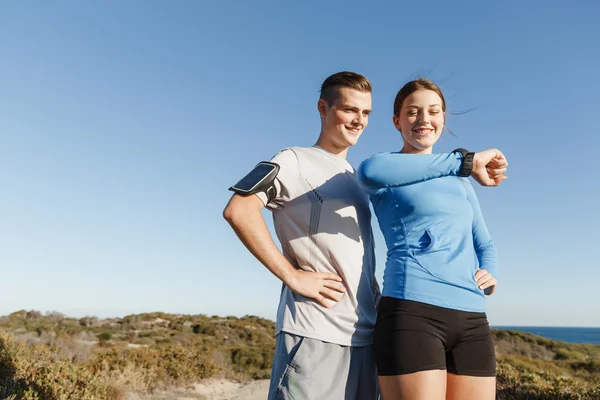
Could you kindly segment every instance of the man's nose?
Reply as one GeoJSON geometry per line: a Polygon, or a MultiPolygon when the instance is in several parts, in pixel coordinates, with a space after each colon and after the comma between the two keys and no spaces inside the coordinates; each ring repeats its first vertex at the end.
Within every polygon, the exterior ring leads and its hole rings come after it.
{"type": "Polygon", "coordinates": [[[359,115],[354,119],[353,123],[356,125],[364,126],[366,121],[367,117],[361,114],[362,115],[359,115]]]}

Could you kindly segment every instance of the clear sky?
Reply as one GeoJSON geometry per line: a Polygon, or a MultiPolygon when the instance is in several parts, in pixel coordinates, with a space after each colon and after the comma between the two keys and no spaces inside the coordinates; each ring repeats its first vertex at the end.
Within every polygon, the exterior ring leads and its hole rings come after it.
{"type": "MultiPolygon", "coordinates": [[[[349,161],[355,165],[375,152],[400,150],[402,140],[391,124],[392,105],[396,92],[408,80],[424,75],[441,84],[451,110],[477,109],[466,114],[448,117],[447,124],[456,135],[443,137],[434,151],[446,152],[460,146],[475,150],[498,147],[509,159],[509,179],[498,188],[476,188],[488,226],[498,246],[502,264],[499,289],[488,301],[489,318],[493,325],[600,326],[600,263],[597,256],[600,245],[600,180],[598,174],[600,83],[600,3],[593,1],[500,2],[210,1],[54,1],[1,1],[0,6],[0,257],[1,315],[21,309],[54,310],[74,316],[95,315],[103,317],[153,311],[274,317],[281,284],[246,251],[222,217],[230,186],[256,164],[288,146],[314,144],[321,128],[316,106],[320,84],[328,75],[345,69],[366,75],[373,84],[373,114],[359,144],[350,150],[349,161]]],[[[385,262],[385,243],[375,224],[379,279],[385,262]]]]}

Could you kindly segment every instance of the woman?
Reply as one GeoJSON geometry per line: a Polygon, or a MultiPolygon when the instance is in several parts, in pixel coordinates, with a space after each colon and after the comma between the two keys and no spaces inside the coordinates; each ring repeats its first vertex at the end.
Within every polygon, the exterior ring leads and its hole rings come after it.
{"type": "MultiPolygon", "coordinates": [[[[413,161],[417,166],[427,157],[440,157],[432,154],[433,147],[439,138],[445,125],[446,102],[440,88],[429,80],[419,79],[408,83],[398,92],[394,105],[393,125],[402,133],[404,145],[400,153],[386,153],[375,155],[362,163],[358,172],[359,182],[369,194],[388,248],[388,256],[384,273],[383,290],[375,332],[375,352],[381,390],[385,400],[402,399],[439,399],[482,400],[495,398],[495,358],[493,341],[485,312],[485,294],[492,294],[496,287],[495,272],[498,264],[496,249],[484,222],[477,199],[468,178],[472,153],[459,149],[463,164],[457,174],[407,184],[397,178],[401,175],[400,166],[407,168],[413,161]]],[[[503,181],[506,164],[503,154],[493,149],[494,154],[487,166],[495,186],[503,181]]]]}

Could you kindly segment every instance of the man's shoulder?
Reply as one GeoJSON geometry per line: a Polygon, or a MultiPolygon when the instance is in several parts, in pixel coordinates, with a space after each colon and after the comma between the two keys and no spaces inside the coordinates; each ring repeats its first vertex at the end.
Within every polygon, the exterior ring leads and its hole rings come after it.
{"type": "Polygon", "coordinates": [[[314,147],[308,147],[292,146],[281,149],[272,159],[273,162],[277,162],[277,160],[284,162],[299,162],[301,158],[305,160],[308,159],[315,160],[322,156],[318,149],[314,147]]]}
{"type": "Polygon", "coordinates": [[[287,147],[278,151],[271,159],[272,162],[285,164],[290,163],[297,163],[297,152],[295,147],[287,147]]]}
{"type": "Polygon", "coordinates": [[[314,148],[310,147],[291,146],[289,147],[285,147],[280,150],[275,154],[274,158],[279,156],[281,155],[284,157],[290,157],[294,156],[297,157],[299,153],[300,154],[308,154],[313,152],[314,148]]]}
{"type": "Polygon", "coordinates": [[[286,147],[280,150],[279,153],[286,152],[290,152],[298,154],[299,153],[307,154],[310,153],[314,153],[316,149],[313,147],[292,146],[291,146],[290,147],[286,147]]]}

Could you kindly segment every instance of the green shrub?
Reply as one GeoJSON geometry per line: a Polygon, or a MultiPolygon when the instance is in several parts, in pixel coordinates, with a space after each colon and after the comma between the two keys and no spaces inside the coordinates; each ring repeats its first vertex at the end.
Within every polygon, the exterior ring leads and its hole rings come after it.
{"type": "Polygon", "coordinates": [[[192,329],[195,334],[211,335],[211,336],[216,334],[216,326],[214,323],[206,322],[200,322],[200,323],[193,325],[192,329]]]}
{"type": "Polygon", "coordinates": [[[87,369],[65,360],[55,361],[52,353],[49,348],[42,346],[28,347],[14,342],[8,333],[0,332],[0,397],[4,399],[43,400],[65,400],[69,399],[88,400],[116,400],[121,398],[121,393],[115,388],[103,382],[87,369]]]}
{"type": "Polygon", "coordinates": [[[578,351],[566,349],[567,348],[559,348],[555,350],[556,352],[554,359],[557,360],[584,360],[587,356],[578,351]]]}
{"type": "MultiPolygon", "coordinates": [[[[508,358],[506,359],[500,358],[498,362],[497,381],[497,399],[502,400],[560,400],[564,399],[591,400],[597,400],[600,393],[598,387],[584,380],[554,372],[549,372],[540,367],[544,362],[538,361],[538,365],[531,365],[526,362],[508,358]]],[[[545,362],[552,365],[552,362],[545,362]]]]}
{"type": "Polygon", "coordinates": [[[104,332],[98,335],[97,336],[100,342],[106,342],[112,339],[112,334],[108,332],[104,332]]]}
{"type": "Polygon", "coordinates": [[[584,370],[590,373],[596,373],[600,375],[600,360],[589,360],[591,361],[586,361],[572,362],[570,365],[573,370],[584,370]]]}
{"type": "Polygon", "coordinates": [[[244,372],[254,379],[259,379],[269,377],[272,365],[274,350],[274,345],[263,345],[261,346],[254,346],[236,347],[230,349],[230,356],[231,363],[236,372],[244,372]]]}

